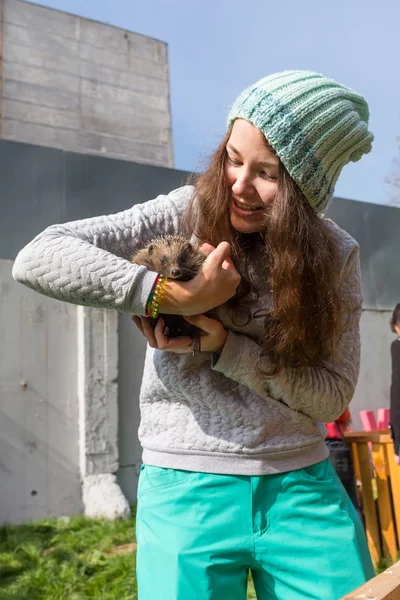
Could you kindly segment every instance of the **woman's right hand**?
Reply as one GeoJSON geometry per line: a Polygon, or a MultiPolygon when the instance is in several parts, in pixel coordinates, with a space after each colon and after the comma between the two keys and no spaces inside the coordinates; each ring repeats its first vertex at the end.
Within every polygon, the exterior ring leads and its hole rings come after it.
{"type": "Polygon", "coordinates": [[[201,246],[201,250],[207,255],[201,270],[194,279],[184,282],[169,281],[165,294],[160,304],[159,312],[166,314],[196,315],[203,314],[224,303],[234,296],[241,279],[239,274],[229,257],[231,248],[228,242],[221,242],[216,248],[206,243],[201,246]]]}

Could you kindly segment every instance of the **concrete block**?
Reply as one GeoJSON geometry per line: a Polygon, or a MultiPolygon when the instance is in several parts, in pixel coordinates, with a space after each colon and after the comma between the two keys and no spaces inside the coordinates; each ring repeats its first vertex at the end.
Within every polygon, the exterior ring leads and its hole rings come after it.
{"type": "Polygon", "coordinates": [[[56,10],[30,3],[17,0],[4,0],[4,21],[11,24],[51,34],[56,30],[58,36],[73,39],[77,39],[77,24],[79,17],[56,10]]]}
{"type": "Polygon", "coordinates": [[[68,512],[72,513],[81,511],[81,493],[79,480],[78,425],[78,403],[76,391],[77,358],[76,307],[60,303],[40,295],[16,283],[11,276],[12,261],[0,260],[0,311],[1,315],[0,374],[0,477],[1,481],[0,522],[15,522],[68,512]]]}
{"type": "Polygon", "coordinates": [[[82,61],[80,67],[80,76],[84,79],[134,91],[165,97],[169,96],[169,83],[166,71],[163,79],[149,77],[146,75],[142,75],[131,71],[112,68],[102,65],[82,61]]]}
{"type": "Polygon", "coordinates": [[[156,128],[166,129],[171,127],[171,120],[170,113],[165,111],[150,111],[138,105],[132,104],[131,105],[121,104],[119,102],[111,103],[107,100],[99,98],[87,96],[82,96],[80,108],[82,116],[92,116],[107,120],[117,120],[122,123],[136,127],[142,125],[146,127],[150,126],[156,128]]]}
{"type": "Polygon", "coordinates": [[[72,130],[57,128],[39,124],[31,123],[26,123],[5,118],[3,122],[2,138],[6,139],[63,149],[64,150],[79,151],[83,150],[79,143],[79,132],[72,130]]]}
{"type": "Polygon", "coordinates": [[[153,78],[165,80],[167,69],[166,65],[161,63],[156,63],[150,60],[141,58],[130,54],[120,54],[111,51],[107,48],[99,48],[86,43],[81,39],[80,50],[81,59],[90,63],[105,65],[111,68],[119,69],[128,71],[153,78]]]}
{"type": "Polygon", "coordinates": [[[20,121],[45,125],[57,128],[76,129],[80,129],[80,118],[78,112],[58,110],[33,104],[6,99],[3,102],[3,118],[15,121],[20,121]]]}
{"type": "Polygon", "coordinates": [[[81,82],[81,90],[82,96],[98,99],[102,101],[110,103],[110,108],[116,104],[124,104],[128,106],[141,108],[146,111],[152,111],[169,112],[169,98],[164,96],[153,95],[137,92],[122,88],[118,88],[102,83],[83,79],[81,82]]]}
{"type": "Polygon", "coordinates": [[[80,409],[79,423],[80,431],[80,460],[82,476],[116,472],[118,468],[118,415],[117,402],[118,346],[117,329],[118,317],[116,312],[90,308],[78,307],[78,390],[80,409]]]}
{"type": "Polygon", "coordinates": [[[164,145],[149,144],[126,138],[116,137],[98,133],[81,131],[79,134],[81,148],[85,148],[90,152],[105,155],[112,157],[135,161],[142,163],[164,166],[172,166],[168,148],[164,145]]]}
{"type": "Polygon", "coordinates": [[[165,47],[165,43],[147,37],[139,34],[85,19],[81,19],[80,28],[80,36],[82,41],[95,47],[108,49],[119,54],[132,54],[141,58],[162,64],[166,63],[166,54],[158,46],[165,47]]]}
{"type": "Polygon", "coordinates": [[[40,105],[46,107],[75,111],[79,109],[79,96],[67,91],[51,89],[43,86],[15,81],[8,79],[3,79],[3,98],[6,98],[40,105]]]}
{"type": "Polygon", "coordinates": [[[390,400],[390,370],[391,366],[390,355],[390,346],[393,336],[388,325],[391,315],[391,311],[363,310],[360,323],[361,339],[361,359],[359,379],[350,408],[353,419],[352,426],[353,430],[362,429],[362,425],[359,413],[362,409],[375,411],[379,408],[389,408],[390,400]]]}
{"type": "Polygon", "coordinates": [[[50,70],[55,70],[61,72],[78,75],[80,71],[80,62],[77,56],[73,57],[67,54],[54,54],[48,51],[28,47],[10,43],[4,49],[4,59],[12,63],[27,66],[32,66],[50,70]]]}
{"type": "Polygon", "coordinates": [[[20,45],[31,48],[51,53],[57,56],[67,54],[74,56],[79,56],[79,42],[71,39],[59,36],[55,33],[52,34],[43,32],[39,30],[18,26],[8,23],[4,23],[4,46],[6,47],[10,44],[20,45]]]}
{"type": "Polygon", "coordinates": [[[107,473],[88,476],[84,476],[82,485],[84,510],[86,516],[94,518],[107,518],[111,520],[129,517],[131,513],[129,504],[116,481],[116,476],[112,474],[107,473]]]}
{"type": "Polygon", "coordinates": [[[147,124],[148,119],[144,118],[142,124],[136,125],[137,117],[134,113],[133,124],[129,120],[124,122],[118,118],[118,111],[108,118],[82,114],[81,121],[81,126],[82,130],[114,136],[120,136],[132,140],[136,140],[159,145],[168,145],[171,140],[171,128],[159,129],[157,125],[147,124]]]}
{"type": "Polygon", "coordinates": [[[31,66],[28,68],[24,65],[4,60],[3,63],[3,77],[10,80],[46,87],[56,90],[60,90],[75,94],[79,94],[80,84],[79,76],[65,73],[63,71],[46,69],[31,66]]]}

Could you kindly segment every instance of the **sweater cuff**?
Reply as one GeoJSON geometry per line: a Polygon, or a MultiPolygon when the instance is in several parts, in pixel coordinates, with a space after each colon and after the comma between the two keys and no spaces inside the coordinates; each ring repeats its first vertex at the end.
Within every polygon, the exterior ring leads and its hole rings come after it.
{"type": "Polygon", "coordinates": [[[144,267],[140,267],[140,271],[136,274],[132,292],[131,303],[130,302],[131,313],[140,316],[146,316],[146,308],[148,299],[159,273],[151,271],[144,267]]]}
{"type": "Polygon", "coordinates": [[[211,366],[213,370],[221,372],[227,377],[232,378],[232,374],[236,371],[241,360],[243,349],[243,345],[239,343],[240,336],[228,330],[228,335],[226,341],[220,354],[212,353],[211,358],[211,366]]]}

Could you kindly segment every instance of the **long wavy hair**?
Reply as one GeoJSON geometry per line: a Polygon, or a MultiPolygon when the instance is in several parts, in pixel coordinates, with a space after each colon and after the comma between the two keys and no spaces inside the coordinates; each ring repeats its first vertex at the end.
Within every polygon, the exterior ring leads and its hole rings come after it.
{"type": "Polygon", "coordinates": [[[395,307],[393,311],[392,316],[390,321],[391,331],[395,333],[396,333],[396,329],[395,328],[396,326],[400,327],[400,303],[398,303],[395,307]]]}
{"type": "Polygon", "coordinates": [[[231,132],[230,128],[211,159],[208,168],[194,179],[196,192],[186,212],[184,224],[189,232],[194,232],[201,242],[207,241],[215,246],[222,241],[228,241],[232,248],[231,256],[242,278],[241,283],[234,298],[228,302],[228,308],[233,318],[243,323],[256,316],[264,318],[264,329],[260,342],[261,348],[258,368],[265,373],[272,375],[284,368],[321,365],[332,354],[338,327],[341,300],[337,290],[338,272],[337,247],[331,227],[315,213],[299,188],[291,178],[283,164],[279,161],[276,197],[265,215],[265,222],[261,233],[251,234],[241,234],[234,229],[230,222],[231,193],[225,180],[226,146],[231,132]],[[272,303],[261,312],[252,314],[251,305],[260,298],[250,268],[255,248],[263,249],[265,281],[272,291],[272,303]]]}

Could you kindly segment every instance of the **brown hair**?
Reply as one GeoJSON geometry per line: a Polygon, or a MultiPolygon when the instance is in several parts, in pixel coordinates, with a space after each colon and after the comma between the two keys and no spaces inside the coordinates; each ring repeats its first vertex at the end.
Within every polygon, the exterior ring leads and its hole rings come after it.
{"type": "Polygon", "coordinates": [[[231,313],[245,315],[248,321],[251,317],[251,303],[258,298],[256,286],[251,278],[249,266],[253,248],[262,246],[265,258],[265,275],[272,292],[272,306],[256,316],[264,317],[264,333],[260,341],[261,349],[260,355],[268,358],[273,367],[266,369],[261,359],[259,366],[262,371],[274,374],[285,367],[302,367],[320,364],[331,354],[339,320],[340,300],[337,290],[338,267],[337,248],[331,227],[316,214],[281,162],[278,167],[277,194],[265,217],[265,233],[241,235],[230,224],[230,191],[225,180],[224,169],[227,155],[226,146],[230,136],[229,130],[211,159],[208,169],[195,179],[196,193],[186,213],[185,222],[188,231],[194,232],[201,242],[207,241],[215,245],[224,240],[232,245],[232,258],[242,278],[236,296],[227,303],[231,313]],[[244,306],[243,297],[248,301],[244,306]]]}
{"type": "Polygon", "coordinates": [[[393,311],[392,317],[390,323],[391,328],[392,332],[396,333],[396,331],[395,326],[396,326],[400,327],[400,303],[398,304],[397,304],[393,311]]]}

